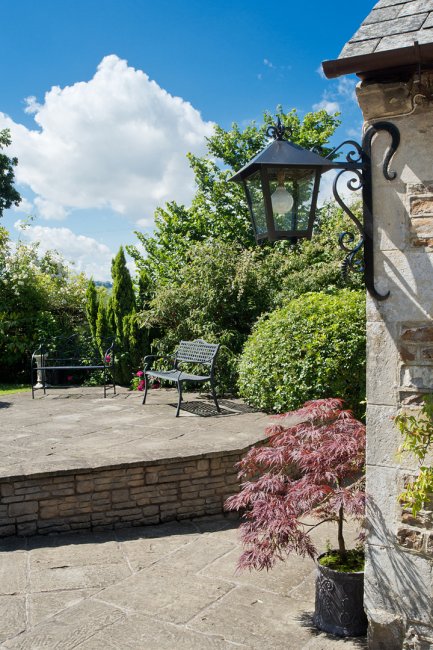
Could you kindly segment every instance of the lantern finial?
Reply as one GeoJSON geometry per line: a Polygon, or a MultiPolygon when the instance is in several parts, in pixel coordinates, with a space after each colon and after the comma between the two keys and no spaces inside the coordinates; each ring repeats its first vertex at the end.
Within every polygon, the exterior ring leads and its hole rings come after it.
{"type": "Polygon", "coordinates": [[[278,141],[284,140],[284,135],[287,129],[286,128],[282,123],[280,118],[278,115],[276,126],[275,124],[268,127],[266,133],[269,137],[273,137],[276,140],[280,140],[278,141]]]}

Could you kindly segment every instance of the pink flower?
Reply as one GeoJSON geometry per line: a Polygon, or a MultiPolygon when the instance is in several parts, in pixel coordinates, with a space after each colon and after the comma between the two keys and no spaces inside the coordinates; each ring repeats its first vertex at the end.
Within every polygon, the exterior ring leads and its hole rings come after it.
{"type": "Polygon", "coordinates": [[[141,371],[137,371],[136,376],[141,377],[144,375],[144,372],[140,370],[141,371]]]}
{"type": "Polygon", "coordinates": [[[73,376],[69,375],[68,377],[67,375],[67,381],[71,381],[73,380],[73,376]]]}
{"type": "Polygon", "coordinates": [[[137,390],[139,391],[143,391],[145,386],[145,384],[144,380],[143,380],[139,381],[139,382],[137,386],[137,390]]]}
{"type": "Polygon", "coordinates": [[[105,361],[106,363],[110,363],[111,361],[111,357],[110,355],[106,355],[105,357],[105,361]]]}

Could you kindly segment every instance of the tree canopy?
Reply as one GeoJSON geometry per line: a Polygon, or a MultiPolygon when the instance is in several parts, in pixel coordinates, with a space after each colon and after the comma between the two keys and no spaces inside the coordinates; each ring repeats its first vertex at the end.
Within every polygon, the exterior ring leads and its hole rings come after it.
{"type": "Polygon", "coordinates": [[[19,193],[14,186],[15,175],[14,174],[14,167],[18,164],[18,160],[15,156],[11,158],[4,153],[3,152],[4,148],[11,145],[10,130],[6,129],[0,131],[0,217],[2,217],[5,209],[9,209],[13,205],[18,206],[22,199],[19,193]]]}
{"type": "MultiPolygon", "coordinates": [[[[200,242],[218,240],[224,242],[230,242],[243,248],[251,248],[255,243],[243,190],[238,184],[228,182],[230,177],[260,151],[268,142],[267,129],[274,123],[275,117],[266,111],[261,126],[254,122],[242,130],[236,123],[227,131],[216,125],[212,136],[207,139],[207,154],[202,157],[187,155],[193,171],[197,190],[189,207],[173,201],[155,211],[155,231],[151,236],[139,232],[135,233],[144,251],[133,245],[127,247],[127,251],[134,259],[139,269],[145,271],[149,282],[161,284],[172,282],[177,277],[180,267],[189,260],[191,246],[200,242]]],[[[301,120],[295,109],[285,114],[280,107],[278,114],[287,131],[290,140],[308,149],[319,146],[325,155],[331,150],[327,147],[329,139],[340,122],[337,115],[329,115],[325,110],[309,113],[301,120]]]]}

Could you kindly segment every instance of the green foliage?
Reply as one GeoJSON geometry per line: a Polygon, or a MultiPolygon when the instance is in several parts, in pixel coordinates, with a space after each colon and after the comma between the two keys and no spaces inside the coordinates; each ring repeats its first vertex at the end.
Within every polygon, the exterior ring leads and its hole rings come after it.
{"type": "Polygon", "coordinates": [[[85,305],[86,279],[81,275],[72,274],[58,254],[52,251],[40,256],[37,244],[27,245],[20,242],[15,246],[11,245],[7,231],[0,229],[0,341],[1,375],[3,380],[14,381],[28,372],[30,355],[41,340],[46,340],[58,335],[68,335],[80,330],[86,330],[85,305]]]}
{"type": "MultiPolygon", "coordinates": [[[[175,281],[180,268],[189,260],[191,247],[200,242],[219,240],[241,248],[252,248],[255,244],[246,202],[242,187],[237,184],[228,182],[230,177],[265,146],[268,141],[266,130],[276,119],[270,114],[265,112],[262,126],[251,124],[241,131],[235,123],[228,132],[216,125],[213,135],[208,140],[208,154],[204,157],[188,156],[191,167],[194,173],[197,190],[190,207],[171,202],[155,211],[155,231],[152,236],[136,232],[145,254],[137,246],[127,246],[128,252],[134,259],[139,269],[146,270],[151,286],[157,290],[159,285],[175,281]]],[[[317,146],[327,153],[326,144],[339,123],[337,116],[330,116],[325,110],[307,114],[302,122],[294,109],[284,114],[280,108],[278,113],[282,122],[288,127],[291,140],[307,148],[317,146]]]]}
{"type": "Polygon", "coordinates": [[[3,130],[0,130],[0,219],[2,216],[4,210],[9,208],[13,205],[18,206],[22,199],[20,195],[14,186],[14,167],[19,163],[16,157],[11,158],[1,151],[11,144],[10,132],[7,128],[3,130]]]}
{"type": "Polygon", "coordinates": [[[112,272],[113,286],[111,300],[112,298],[112,306],[116,328],[116,334],[121,341],[123,337],[123,320],[125,316],[135,310],[135,296],[131,276],[127,267],[123,247],[120,247],[119,251],[114,259],[112,263],[112,272]]]}
{"type": "Polygon", "coordinates": [[[397,426],[404,439],[399,449],[400,454],[407,453],[413,456],[418,464],[418,475],[406,485],[405,489],[399,496],[400,503],[403,507],[411,509],[415,517],[431,498],[433,493],[433,468],[425,464],[427,455],[431,449],[433,438],[433,396],[429,395],[424,398],[422,410],[419,416],[403,414],[398,415],[395,420],[397,426]]]}
{"type": "Polygon", "coordinates": [[[114,330],[110,327],[107,316],[107,310],[105,306],[104,301],[101,296],[98,304],[98,308],[95,329],[95,339],[98,349],[101,354],[105,354],[104,353],[107,347],[107,341],[115,336],[114,330]]]}
{"type": "Polygon", "coordinates": [[[182,267],[175,284],[160,287],[155,298],[150,305],[150,309],[142,314],[142,322],[149,327],[158,328],[162,335],[153,343],[160,354],[172,354],[180,340],[204,339],[210,342],[218,342],[222,345],[217,362],[216,381],[220,392],[234,388],[236,376],[237,356],[253,324],[259,315],[269,307],[269,291],[265,289],[266,278],[261,275],[259,262],[262,252],[258,249],[244,250],[227,243],[217,241],[199,244],[192,248],[189,264],[182,267]]]}
{"type": "Polygon", "coordinates": [[[330,551],[320,557],[319,562],[322,566],[325,566],[332,570],[347,573],[361,572],[364,571],[365,561],[365,554],[363,549],[348,549],[343,560],[340,553],[336,551],[330,551]]]}
{"type": "Polygon", "coordinates": [[[284,307],[259,320],[245,346],[239,366],[239,386],[241,395],[251,404],[267,411],[283,412],[297,408],[304,402],[333,395],[343,399],[356,414],[360,414],[360,403],[365,397],[365,301],[363,293],[344,289],[331,294],[309,293],[291,301],[284,307]]]}
{"type": "Polygon", "coordinates": [[[98,296],[95,284],[93,280],[94,279],[90,279],[87,287],[86,294],[86,313],[92,337],[95,339],[96,335],[96,330],[98,314],[98,296]]]}

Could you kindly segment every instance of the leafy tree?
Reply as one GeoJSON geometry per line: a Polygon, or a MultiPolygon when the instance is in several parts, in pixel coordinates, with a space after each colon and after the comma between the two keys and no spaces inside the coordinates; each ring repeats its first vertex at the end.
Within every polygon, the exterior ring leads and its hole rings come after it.
{"type": "Polygon", "coordinates": [[[86,281],[83,275],[77,275],[71,272],[58,254],[52,251],[40,255],[37,244],[26,244],[19,242],[16,246],[12,246],[6,230],[0,228],[0,356],[2,360],[0,373],[3,380],[15,381],[28,372],[30,355],[41,340],[48,340],[53,336],[70,334],[86,329],[85,303],[86,281]]]}
{"type": "MultiPolygon", "coordinates": [[[[253,123],[242,131],[235,123],[228,132],[216,125],[214,133],[208,140],[208,154],[204,157],[188,156],[195,178],[197,190],[190,207],[171,202],[156,210],[154,235],[136,234],[145,252],[144,256],[136,246],[127,246],[128,253],[134,258],[139,269],[145,269],[154,284],[166,284],[175,280],[179,269],[189,258],[191,245],[201,242],[218,240],[231,243],[242,248],[249,248],[255,245],[247,207],[242,188],[237,184],[227,182],[230,176],[261,150],[269,140],[265,130],[276,120],[270,113],[265,113],[262,126],[253,123]]],[[[284,114],[280,108],[278,114],[282,122],[287,128],[291,140],[306,148],[320,147],[326,155],[328,151],[326,144],[339,123],[337,115],[331,116],[324,110],[307,114],[302,121],[294,110],[284,114]]]]}
{"type": "Polygon", "coordinates": [[[18,159],[15,157],[11,158],[1,151],[11,145],[10,131],[5,129],[0,131],[0,217],[2,217],[4,209],[8,209],[13,205],[18,206],[22,199],[20,195],[14,186],[14,168],[18,163],[18,159]]]}

